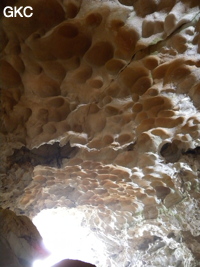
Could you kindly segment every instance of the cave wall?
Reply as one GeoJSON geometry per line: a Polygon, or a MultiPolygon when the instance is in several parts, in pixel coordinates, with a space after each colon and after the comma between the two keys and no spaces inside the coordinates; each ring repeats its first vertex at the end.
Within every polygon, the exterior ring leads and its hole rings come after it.
{"type": "MultiPolygon", "coordinates": [[[[85,223],[106,245],[106,262],[98,262],[98,266],[199,266],[200,254],[200,208],[200,78],[200,7],[199,0],[115,0],[91,1],[71,0],[14,0],[16,6],[29,5],[33,7],[33,16],[29,18],[22,17],[8,18],[1,16],[1,64],[0,68],[1,104],[1,167],[1,206],[12,210],[18,214],[24,214],[32,218],[42,210],[48,208],[66,207],[70,209],[85,210],[85,223]]],[[[8,1],[1,1],[1,8],[11,3],[8,1]]]]}
{"type": "Polygon", "coordinates": [[[35,259],[43,259],[48,256],[48,252],[43,245],[42,238],[40,234],[37,229],[29,218],[23,215],[18,216],[12,211],[8,209],[4,209],[0,208],[0,249],[1,253],[0,260],[0,267],[30,267],[35,259]]]}

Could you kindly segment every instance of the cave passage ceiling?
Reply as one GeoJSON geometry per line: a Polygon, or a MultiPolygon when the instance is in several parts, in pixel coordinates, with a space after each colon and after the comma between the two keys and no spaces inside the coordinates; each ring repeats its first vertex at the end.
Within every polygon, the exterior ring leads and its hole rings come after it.
{"type": "Polygon", "coordinates": [[[105,261],[93,263],[100,267],[155,266],[176,266],[191,267],[200,266],[200,76],[200,0],[87,0],[16,0],[14,1],[1,1],[1,8],[13,4],[18,7],[26,5],[33,7],[33,16],[29,18],[23,17],[1,17],[0,36],[1,40],[0,49],[1,125],[0,132],[1,144],[0,165],[1,184],[0,205],[13,211],[18,215],[23,214],[32,218],[44,209],[63,208],[84,212],[85,218],[83,222],[106,245],[105,261]]]}

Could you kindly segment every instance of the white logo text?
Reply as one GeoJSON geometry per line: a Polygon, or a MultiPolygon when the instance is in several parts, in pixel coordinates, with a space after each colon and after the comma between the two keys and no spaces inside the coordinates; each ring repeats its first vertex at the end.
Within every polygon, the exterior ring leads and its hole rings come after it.
{"type": "Polygon", "coordinates": [[[24,6],[18,7],[16,7],[6,6],[3,11],[4,16],[7,17],[18,17],[16,16],[25,17],[31,17],[33,14],[34,13],[29,11],[33,11],[33,8],[30,6],[22,7],[24,6]],[[28,12],[26,11],[29,10],[28,12]]]}

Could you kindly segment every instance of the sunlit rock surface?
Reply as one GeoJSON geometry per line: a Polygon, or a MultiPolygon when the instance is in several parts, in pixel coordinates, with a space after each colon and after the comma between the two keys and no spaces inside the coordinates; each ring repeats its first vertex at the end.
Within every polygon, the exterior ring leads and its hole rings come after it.
{"type": "MultiPolygon", "coordinates": [[[[121,0],[117,1],[41,0],[14,1],[16,6],[29,5],[34,8],[34,15],[30,18],[1,18],[1,101],[1,204],[3,208],[10,208],[18,214],[26,214],[32,218],[42,210],[60,207],[85,211],[85,223],[106,245],[105,256],[108,260],[102,264],[100,258],[96,266],[199,266],[200,236],[200,131],[200,0],[121,0]]],[[[1,1],[1,7],[7,5],[9,1],[1,1]]]]}
{"type": "Polygon", "coordinates": [[[37,229],[28,217],[24,216],[18,216],[13,212],[7,209],[0,209],[0,249],[1,253],[0,260],[0,267],[22,267],[31,266],[34,259],[37,258],[44,258],[49,254],[44,248],[42,243],[42,239],[37,229]]]}

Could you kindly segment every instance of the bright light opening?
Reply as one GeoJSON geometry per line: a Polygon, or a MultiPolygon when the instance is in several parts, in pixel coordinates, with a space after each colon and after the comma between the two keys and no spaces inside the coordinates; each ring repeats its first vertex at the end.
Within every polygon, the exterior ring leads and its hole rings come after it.
{"type": "Polygon", "coordinates": [[[85,216],[83,211],[76,209],[56,208],[58,209],[53,209],[45,210],[41,211],[33,220],[33,222],[36,226],[43,238],[44,244],[47,249],[50,253],[50,256],[44,260],[37,260],[34,262],[32,267],[49,267],[62,260],[67,258],[71,259],[75,259],[87,262],[94,264],[98,264],[98,259],[101,259],[104,253],[104,245],[89,228],[85,226],[85,216]]]}

